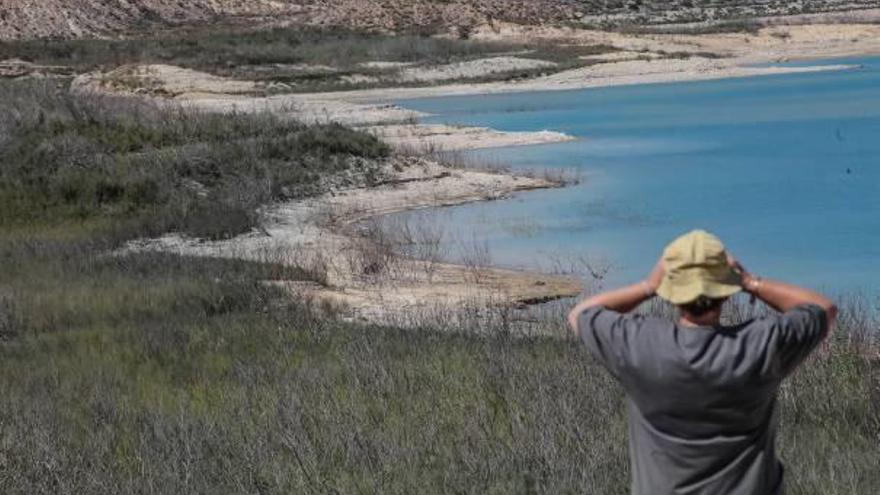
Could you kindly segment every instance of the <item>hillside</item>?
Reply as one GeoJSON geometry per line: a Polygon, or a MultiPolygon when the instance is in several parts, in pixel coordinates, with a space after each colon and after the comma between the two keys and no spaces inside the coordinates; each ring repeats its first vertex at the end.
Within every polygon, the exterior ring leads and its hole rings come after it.
{"type": "Polygon", "coordinates": [[[753,0],[680,0],[670,1],[636,0],[604,1],[582,0],[316,0],[196,0],[185,2],[169,0],[5,0],[0,3],[0,39],[69,38],[116,35],[132,31],[165,26],[202,24],[209,21],[241,22],[253,25],[304,24],[395,31],[442,32],[451,31],[466,35],[473,26],[498,20],[528,24],[581,22],[593,26],[611,27],[733,20],[755,17],[838,11],[877,7],[879,2],[864,0],[829,0],[792,2],[753,0]]]}
{"type": "Polygon", "coordinates": [[[57,38],[71,38],[115,34],[157,24],[196,24],[219,17],[256,17],[272,15],[294,15],[300,9],[295,3],[264,0],[193,0],[185,2],[165,0],[6,0],[0,3],[0,39],[57,38]]]}

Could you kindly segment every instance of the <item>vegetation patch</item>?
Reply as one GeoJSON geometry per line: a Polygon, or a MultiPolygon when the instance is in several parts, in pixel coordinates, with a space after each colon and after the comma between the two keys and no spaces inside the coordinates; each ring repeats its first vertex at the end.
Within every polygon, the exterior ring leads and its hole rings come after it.
{"type": "MultiPolygon", "coordinates": [[[[589,65],[579,57],[615,50],[607,46],[561,46],[545,42],[489,42],[412,33],[392,35],[335,28],[296,27],[259,30],[228,26],[207,28],[180,28],[162,33],[119,39],[31,40],[0,43],[0,60],[15,59],[30,67],[53,66],[80,73],[95,71],[108,72],[123,66],[158,64],[169,64],[241,81],[254,81],[262,93],[315,92],[404,85],[408,86],[457,81],[481,82],[524,78],[589,65]],[[409,71],[488,58],[522,56],[542,62],[548,66],[537,70],[514,69],[452,76],[441,80],[413,81],[404,76],[409,71]]],[[[127,67],[119,71],[117,83],[123,86],[141,78],[128,80],[123,76],[127,67]]]]}
{"type": "Polygon", "coordinates": [[[76,96],[51,83],[8,82],[0,86],[0,97],[4,103],[0,119],[0,225],[18,227],[42,223],[58,223],[103,220],[135,225],[143,236],[176,231],[209,238],[230,237],[256,226],[259,207],[272,201],[296,198],[321,192],[331,185],[342,183],[358,184],[376,178],[380,161],[388,156],[389,148],[372,136],[335,124],[307,125],[271,114],[211,114],[167,108],[134,100],[76,96]]]}
{"type": "Polygon", "coordinates": [[[78,72],[110,69],[128,64],[172,63],[183,67],[239,79],[292,83],[311,90],[340,89],[353,86],[343,78],[376,76],[395,73],[394,69],[369,67],[361,64],[375,61],[438,64],[481,57],[490,54],[522,50],[524,45],[441,38],[409,34],[394,36],[345,30],[297,27],[260,30],[237,28],[203,28],[177,29],[163,34],[123,39],[37,40],[0,43],[0,59],[17,58],[33,63],[73,67],[78,72]]]}

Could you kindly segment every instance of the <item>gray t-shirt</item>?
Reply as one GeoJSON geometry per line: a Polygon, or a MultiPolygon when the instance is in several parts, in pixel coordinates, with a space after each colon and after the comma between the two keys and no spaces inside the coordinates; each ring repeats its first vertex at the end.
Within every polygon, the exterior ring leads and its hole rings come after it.
{"type": "Polygon", "coordinates": [[[802,305],[780,315],[754,319],[732,327],[686,327],[665,319],[619,313],[599,307],[588,308],[577,318],[580,336],[591,352],[621,383],[629,399],[629,445],[632,473],[632,493],[636,495],[692,494],[731,495],[769,495],[782,493],[782,467],[775,454],[775,402],[779,385],[823,339],[827,331],[825,310],[815,305],[802,305]]]}

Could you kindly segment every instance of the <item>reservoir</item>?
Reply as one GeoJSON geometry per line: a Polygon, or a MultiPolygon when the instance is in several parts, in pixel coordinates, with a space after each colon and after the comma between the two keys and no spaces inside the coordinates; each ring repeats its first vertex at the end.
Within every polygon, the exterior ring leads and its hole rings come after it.
{"type": "Polygon", "coordinates": [[[522,193],[508,199],[433,210],[427,220],[424,213],[398,214],[412,221],[442,221],[445,240],[473,238],[488,246],[494,265],[547,269],[575,258],[609,270],[603,286],[629,282],[645,277],[663,248],[675,236],[697,227],[716,232],[745,266],[755,273],[838,293],[859,293],[875,296],[880,292],[880,57],[832,61],[860,66],[851,70],[682,83],[614,87],[584,90],[431,98],[396,102],[402,106],[432,114],[423,122],[485,126],[505,131],[562,131],[578,139],[564,143],[467,151],[467,160],[550,174],[563,170],[581,180],[566,188],[522,193]]]}

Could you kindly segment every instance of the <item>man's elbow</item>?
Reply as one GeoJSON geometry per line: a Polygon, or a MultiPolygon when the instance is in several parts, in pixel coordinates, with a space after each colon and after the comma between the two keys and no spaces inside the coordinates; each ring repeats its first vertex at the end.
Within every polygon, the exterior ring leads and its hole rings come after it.
{"type": "Polygon", "coordinates": [[[578,325],[576,312],[573,310],[568,313],[567,318],[567,325],[571,333],[576,336],[578,333],[578,325]]]}
{"type": "Polygon", "coordinates": [[[826,308],[826,312],[828,317],[829,322],[833,321],[837,318],[838,312],[838,308],[836,304],[832,303],[826,308]]]}
{"type": "Polygon", "coordinates": [[[825,309],[827,322],[826,335],[830,333],[833,326],[835,324],[838,313],[838,308],[836,304],[830,303],[825,309]]]}

